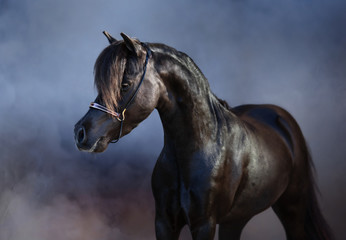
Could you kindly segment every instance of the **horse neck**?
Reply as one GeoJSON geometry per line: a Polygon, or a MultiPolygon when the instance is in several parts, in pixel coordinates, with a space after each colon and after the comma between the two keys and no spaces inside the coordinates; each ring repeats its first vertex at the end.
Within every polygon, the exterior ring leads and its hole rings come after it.
{"type": "Polygon", "coordinates": [[[232,114],[226,110],[211,91],[207,80],[202,73],[190,58],[185,54],[178,52],[168,54],[164,53],[157,54],[156,52],[154,61],[161,63],[155,67],[160,77],[163,88],[157,109],[160,115],[164,130],[165,138],[165,143],[169,141],[173,141],[175,146],[182,145],[185,149],[189,146],[195,149],[207,144],[212,141],[216,141],[220,136],[220,124],[232,120],[232,114]]]}

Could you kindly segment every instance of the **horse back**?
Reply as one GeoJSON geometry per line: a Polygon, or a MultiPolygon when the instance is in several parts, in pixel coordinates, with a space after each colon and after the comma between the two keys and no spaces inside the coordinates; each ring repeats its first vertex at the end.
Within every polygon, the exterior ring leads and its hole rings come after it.
{"type": "Polygon", "coordinates": [[[275,105],[264,104],[262,105],[241,105],[231,109],[234,114],[251,128],[255,130],[261,128],[268,127],[281,137],[286,143],[292,154],[294,151],[294,142],[295,136],[294,130],[295,132],[298,126],[294,119],[287,111],[282,108],[275,105]]]}

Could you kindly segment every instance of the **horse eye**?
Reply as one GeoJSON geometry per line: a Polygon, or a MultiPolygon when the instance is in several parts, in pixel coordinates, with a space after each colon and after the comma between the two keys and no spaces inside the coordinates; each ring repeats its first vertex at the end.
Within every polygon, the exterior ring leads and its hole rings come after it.
{"type": "Polygon", "coordinates": [[[121,88],[122,91],[127,91],[130,86],[130,84],[128,83],[122,83],[121,88]]]}

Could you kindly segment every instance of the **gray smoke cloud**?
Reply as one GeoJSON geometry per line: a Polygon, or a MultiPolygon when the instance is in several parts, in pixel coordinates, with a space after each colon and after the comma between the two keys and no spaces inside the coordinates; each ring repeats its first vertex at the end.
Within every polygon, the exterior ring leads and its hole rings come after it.
{"type": "MultiPolygon", "coordinates": [[[[163,135],[158,114],[155,112],[135,130],[115,145],[110,145],[106,152],[101,154],[80,153],[74,146],[73,126],[88,109],[88,104],[97,96],[93,86],[93,64],[101,50],[108,44],[101,32],[105,29],[117,38],[122,31],[143,41],[164,43],[184,52],[193,58],[209,80],[211,87],[216,95],[226,100],[233,106],[248,103],[272,103],[282,106],[292,113],[299,123],[310,146],[317,172],[317,179],[321,194],[321,207],[337,238],[343,240],[346,236],[343,229],[346,216],[345,170],[346,142],[345,138],[346,130],[346,3],[340,0],[326,1],[259,1],[173,1],[79,1],[16,1],[0,0],[0,240],[53,240],[64,239],[71,240],[118,239],[133,240],[154,238],[154,201],[151,194],[150,179],[152,170],[163,144],[163,135]]],[[[285,239],[283,228],[271,210],[255,217],[244,230],[242,239],[285,239]]],[[[181,239],[191,239],[186,228],[181,239]]]]}

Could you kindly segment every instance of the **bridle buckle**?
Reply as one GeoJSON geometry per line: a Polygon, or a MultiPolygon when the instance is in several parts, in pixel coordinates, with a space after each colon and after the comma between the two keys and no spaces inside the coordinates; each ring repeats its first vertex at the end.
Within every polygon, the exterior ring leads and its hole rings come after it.
{"type": "Polygon", "coordinates": [[[117,120],[121,122],[123,122],[125,119],[125,113],[127,109],[125,108],[120,115],[119,113],[119,116],[116,116],[117,120]]]}

